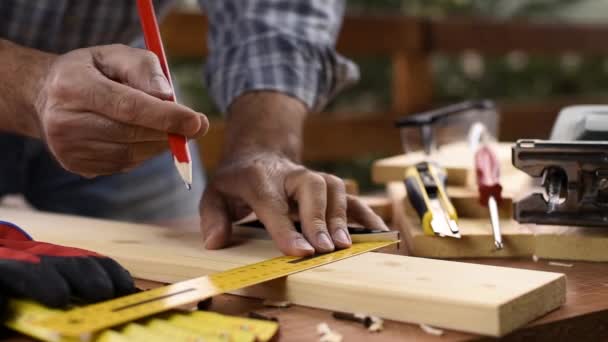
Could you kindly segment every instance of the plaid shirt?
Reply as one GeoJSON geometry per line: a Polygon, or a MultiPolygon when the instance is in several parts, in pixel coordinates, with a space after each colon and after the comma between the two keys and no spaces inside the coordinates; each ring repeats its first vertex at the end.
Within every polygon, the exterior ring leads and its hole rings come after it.
{"type": "MultiPolygon", "coordinates": [[[[224,112],[234,98],[247,91],[254,90],[276,90],[299,98],[312,109],[318,110],[343,87],[357,80],[358,71],[355,65],[335,52],[334,46],[344,10],[344,1],[334,0],[198,0],[210,19],[209,46],[211,53],[206,63],[205,78],[208,88],[220,109],[224,112]]],[[[135,0],[0,0],[0,37],[28,47],[56,53],[63,53],[77,48],[114,43],[120,43],[142,46],[141,31],[138,19],[135,0]]],[[[166,13],[173,0],[155,0],[155,6],[160,16],[166,13]]]]}

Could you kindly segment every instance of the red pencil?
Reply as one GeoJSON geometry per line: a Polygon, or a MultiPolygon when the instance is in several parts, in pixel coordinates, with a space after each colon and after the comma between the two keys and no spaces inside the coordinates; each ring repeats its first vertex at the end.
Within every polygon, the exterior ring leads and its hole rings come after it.
{"type": "MultiPolygon", "coordinates": [[[[163,71],[172,89],[173,87],[170,73],[161,38],[152,0],[137,0],[138,12],[144,35],[146,47],[158,57],[163,71]]],[[[174,134],[169,134],[169,143],[174,159],[175,166],[181,177],[189,190],[191,188],[192,180],[192,166],[190,153],[186,137],[174,134]]],[[[170,100],[176,102],[173,95],[170,100]]]]}

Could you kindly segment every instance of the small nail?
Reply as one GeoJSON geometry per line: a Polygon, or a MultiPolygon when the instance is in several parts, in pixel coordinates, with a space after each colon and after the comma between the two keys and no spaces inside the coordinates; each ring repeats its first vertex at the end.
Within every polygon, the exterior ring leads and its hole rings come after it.
{"type": "Polygon", "coordinates": [[[299,239],[296,239],[294,244],[295,244],[296,249],[308,251],[314,251],[314,249],[306,240],[302,238],[297,238],[299,239]]]}
{"type": "Polygon", "coordinates": [[[334,235],[334,240],[344,245],[350,245],[351,243],[351,241],[349,237],[346,233],[344,229],[340,229],[336,231],[334,235]]]}
{"type": "Polygon", "coordinates": [[[317,234],[317,242],[320,248],[324,250],[333,250],[334,246],[328,234],[324,232],[321,232],[317,234]]]}
{"type": "Polygon", "coordinates": [[[167,80],[163,77],[159,75],[152,77],[151,84],[151,89],[155,91],[168,96],[172,95],[173,92],[171,87],[167,80]]]}

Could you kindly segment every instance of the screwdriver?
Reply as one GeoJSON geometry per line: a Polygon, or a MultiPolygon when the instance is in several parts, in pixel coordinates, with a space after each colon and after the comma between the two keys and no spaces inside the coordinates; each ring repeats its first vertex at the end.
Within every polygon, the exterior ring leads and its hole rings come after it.
{"type": "Polygon", "coordinates": [[[498,206],[502,201],[502,187],[499,182],[500,173],[500,169],[497,157],[490,147],[486,143],[476,150],[474,161],[475,159],[476,178],[478,187],[480,203],[489,208],[491,224],[493,232],[495,247],[502,250],[503,246],[499,220],[498,206]]]}

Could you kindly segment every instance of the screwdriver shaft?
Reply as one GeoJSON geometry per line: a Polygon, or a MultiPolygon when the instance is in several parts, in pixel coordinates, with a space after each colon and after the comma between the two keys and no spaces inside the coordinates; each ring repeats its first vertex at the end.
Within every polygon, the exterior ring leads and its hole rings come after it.
{"type": "Polygon", "coordinates": [[[493,233],[495,246],[498,250],[503,248],[502,237],[499,220],[498,206],[496,200],[493,196],[490,196],[488,200],[488,208],[489,208],[491,224],[493,233]]]}
{"type": "Polygon", "coordinates": [[[491,224],[494,238],[494,242],[496,249],[502,249],[503,247],[499,218],[498,207],[498,202],[501,201],[501,192],[502,188],[499,182],[499,175],[500,173],[498,160],[495,154],[488,145],[482,145],[477,151],[475,155],[475,163],[477,179],[477,183],[481,202],[489,208],[491,224]]]}

